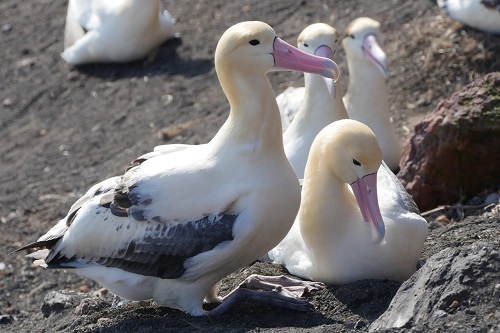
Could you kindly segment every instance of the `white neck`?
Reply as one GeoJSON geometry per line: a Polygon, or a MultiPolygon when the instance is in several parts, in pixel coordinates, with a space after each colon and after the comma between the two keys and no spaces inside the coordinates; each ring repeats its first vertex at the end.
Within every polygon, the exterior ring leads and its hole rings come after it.
{"type": "Polygon", "coordinates": [[[305,89],[304,99],[292,122],[284,134],[285,140],[287,142],[287,135],[293,135],[290,133],[302,133],[306,130],[316,134],[325,126],[336,120],[348,118],[342,98],[340,82],[335,83],[335,99],[333,99],[325,84],[323,77],[314,74],[304,73],[305,89]]]}
{"type": "Polygon", "coordinates": [[[230,113],[227,120],[210,143],[215,144],[222,144],[228,140],[233,143],[246,144],[252,145],[254,150],[273,151],[280,151],[284,156],[283,141],[281,131],[281,120],[279,111],[271,85],[266,75],[246,75],[244,79],[237,73],[231,73],[227,68],[224,74],[219,74],[219,80],[224,91],[229,101],[230,107],[230,113]]]}
{"type": "Polygon", "coordinates": [[[318,160],[315,161],[310,159],[306,172],[302,192],[302,200],[299,212],[300,226],[301,232],[306,245],[310,248],[312,252],[322,252],[321,247],[329,247],[331,243],[337,239],[341,239],[348,230],[353,216],[361,215],[353,194],[350,191],[347,184],[332,176],[326,165],[318,160]],[[323,198],[332,198],[330,201],[323,198]],[[331,216],[336,216],[333,221],[331,216]]]}
{"type": "Polygon", "coordinates": [[[343,119],[347,118],[347,114],[341,98],[342,96],[341,92],[342,88],[339,81],[335,85],[335,98],[333,98],[330,92],[327,88],[323,77],[314,74],[304,73],[305,87],[305,95],[303,105],[301,109],[307,110],[307,114],[302,116],[308,118],[312,121],[317,120],[330,120],[327,122],[322,122],[324,126],[335,120],[343,119]]]}
{"type": "Polygon", "coordinates": [[[389,112],[388,89],[386,81],[380,70],[368,61],[348,61],[349,77],[349,83],[346,95],[346,105],[351,118],[364,122],[365,118],[374,119],[389,119],[389,112]],[[368,107],[369,112],[366,111],[368,107]]]}

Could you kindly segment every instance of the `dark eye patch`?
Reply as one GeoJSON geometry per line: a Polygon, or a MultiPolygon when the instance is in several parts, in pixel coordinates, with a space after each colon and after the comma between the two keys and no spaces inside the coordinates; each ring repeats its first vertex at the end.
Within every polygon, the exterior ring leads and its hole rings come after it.
{"type": "Polygon", "coordinates": [[[256,39],[254,39],[250,41],[249,44],[254,46],[260,44],[260,41],[256,39]]]}
{"type": "Polygon", "coordinates": [[[355,159],[353,159],[353,164],[358,166],[362,166],[360,165],[362,164],[355,159]]]}

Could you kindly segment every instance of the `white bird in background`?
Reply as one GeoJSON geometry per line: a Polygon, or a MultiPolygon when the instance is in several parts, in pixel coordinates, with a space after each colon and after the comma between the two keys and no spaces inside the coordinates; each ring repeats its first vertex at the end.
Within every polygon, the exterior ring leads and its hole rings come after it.
{"type": "MultiPolygon", "coordinates": [[[[290,98],[302,97],[300,106],[289,126],[283,134],[285,152],[299,179],[303,178],[308,155],[312,143],[317,134],[327,125],[336,120],[348,118],[342,98],[342,89],[339,81],[335,82],[332,80],[315,74],[304,73],[304,88],[293,88],[299,94],[290,98]]],[[[340,40],[338,32],[332,27],[323,23],[315,23],[305,28],[298,37],[298,48],[308,53],[334,59],[340,40]]]]}
{"type": "Polygon", "coordinates": [[[228,119],[209,143],[197,146],[176,146],[168,153],[164,152],[139,161],[121,176],[112,178],[95,185],[72,206],[67,216],[37,241],[20,249],[47,247],[32,254],[38,264],[50,268],[73,269],[76,274],[95,280],[115,294],[129,300],[153,299],[160,305],[179,309],[192,315],[221,314],[242,297],[301,310],[310,310],[312,305],[307,301],[276,292],[239,288],[224,298],[219,306],[209,312],[202,310],[203,301],[221,301],[217,296],[217,282],[235,270],[249,264],[272,249],[287,233],[292,225],[300,204],[300,184],[284,153],[279,112],[271,85],[266,75],[272,69],[288,69],[313,72],[337,79],[339,74],[337,65],[331,60],[307,54],[282,41],[270,26],[261,22],[243,22],[228,29],[220,39],[215,54],[215,64],[219,80],[231,107],[228,119]]]}
{"type": "Polygon", "coordinates": [[[394,171],[398,171],[401,154],[400,141],[390,117],[389,110],[388,90],[386,79],[388,75],[386,54],[382,49],[383,37],[380,27],[380,23],[370,18],[362,17],[356,19],[349,24],[345,31],[342,43],[345,50],[349,74],[349,82],[347,91],[344,97],[344,103],[350,118],[364,123],[370,127],[377,137],[382,150],[385,163],[394,171]]]}
{"type": "Polygon", "coordinates": [[[126,62],[136,60],[145,57],[148,53],[168,39],[174,36],[173,28],[175,20],[167,10],[163,10],[160,0],[112,0],[108,1],[100,0],[69,0],[66,21],[64,43],[64,51],[61,55],[66,62],[73,65],[101,62],[126,62]]]}
{"type": "Polygon", "coordinates": [[[327,126],[319,133],[312,146],[306,168],[302,191],[302,199],[299,212],[295,222],[287,236],[272,250],[268,253],[269,258],[285,266],[290,273],[311,280],[332,284],[342,284],[364,279],[388,279],[402,281],[408,278],[413,274],[422,251],[427,232],[427,221],[420,216],[415,203],[395,176],[382,161],[382,153],[374,134],[366,125],[354,120],[347,119],[337,121],[327,126]]]}
{"type": "MultiPolygon", "coordinates": [[[[325,55],[335,60],[335,59],[341,39],[336,29],[324,23],[315,23],[305,28],[298,37],[298,48],[311,54],[315,54],[316,51],[320,52],[324,52],[327,48],[319,48],[322,42],[331,50],[325,55]],[[318,47],[314,48],[313,43],[318,47]]],[[[315,80],[314,75],[304,75],[305,87],[296,87],[290,86],[281,93],[276,98],[280,111],[282,120],[283,132],[288,128],[298,111],[305,104],[304,99],[306,94],[314,94],[317,87],[325,84],[318,82],[317,77],[315,80]]],[[[342,88],[339,82],[331,82],[326,85],[334,99],[337,94],[342,93],[342,88]]],[[[340,109],[333,112],[343,113],[340,109]]]]}
{"type": "MultiPolygon", "coordinates": [[[[284,93],[277,97],[277,102],[288,100],[293,104],[298,104],[297,110],[287,109],[293,113],[292,118],[285,117],[285,121],[292,121],[283,134],[285,152],[299,179],[303,178],[308,155],[312,142],[321,129],[335,120],[348,118],[342,98],[342,88],[340,82],[316,74],[304,73],[304,87],[289,87],[284,93]]],[[[340,43],[340,36],[336,29],[327,24],[321,23],[315,23],[305,28],[300,34],[297,41],[299,49],[310,54],[326,57],[335,61],[335,55],[340,43]]],[[[160,154],[169,153],[173,150],[185,149],[191,145],[178,144],[156,146],[154,151],[137,158],[137,162],[160,154]]],[[[284,113],[280,110],[283,122],[284,113]]]]}
{"type": "Polygon", "coordinates": [[[500,0],[437,0],[438,5],[448,16],[469,26],[480,30],[486,32],[494,34],[500,34],[500,0]]]}

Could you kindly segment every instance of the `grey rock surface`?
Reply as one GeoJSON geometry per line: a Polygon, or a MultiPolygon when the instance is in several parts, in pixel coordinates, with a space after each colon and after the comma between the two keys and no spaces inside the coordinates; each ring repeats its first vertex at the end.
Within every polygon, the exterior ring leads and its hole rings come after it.
{"type": "Polygon", "coordinates": [[[41,310],[45,318],[49,317],[53,313],[61,313],[64,309],[74,307],[78,305],[83,297],[83,294],[75,292],[67,291],[51,291],[45,296],[44,301],[42,305],[41,310]]]}
{"type": "Polygon", "coordinates": [[[500,314],[498,305],[500,300],[498,288],[500,281],[500,242],[477,242],[462,248],[447,248],[431,257],[421,269],[401,286],[388,308],[381,316],[370,325],[369,332],[375,332],[383,329],[402,328],[412,328],[412,332],[436,331],[449,332],[462,332],[466,326],[469,331],[474,331],[475,321],[480,332],[499,331],[498,316],[500,314]]]}

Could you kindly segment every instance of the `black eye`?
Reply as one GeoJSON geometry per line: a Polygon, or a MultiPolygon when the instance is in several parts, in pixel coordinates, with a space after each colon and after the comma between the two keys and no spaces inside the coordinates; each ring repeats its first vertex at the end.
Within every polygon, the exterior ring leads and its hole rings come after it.
{"type": "Polygon", "coordinates": [[[337,39],[333,42],[337,43],[338,41],[338,39],[337,39]]]}
{"type": "Polygon", "coordinates": [[[349,37],[353,39],[355,39],[355,37],[352,33],[349,37]]]}
{"type": "Polygon", "coordinates": [[[355,159],[353,159],[353,164],[358,166],[362,166],[360,165],[362,164],[355,159]]]}
{"type": "Polygon", "coordinates": [[[309,45],[305,42],[302,44],[306,47],[309,47],[309,45]]]}
{"type": "Polygon", "coordinates": [[[250,41],[249,44],[254,46],[260,44],[260,41],[256,39],[254,39],[250,41]]]}

